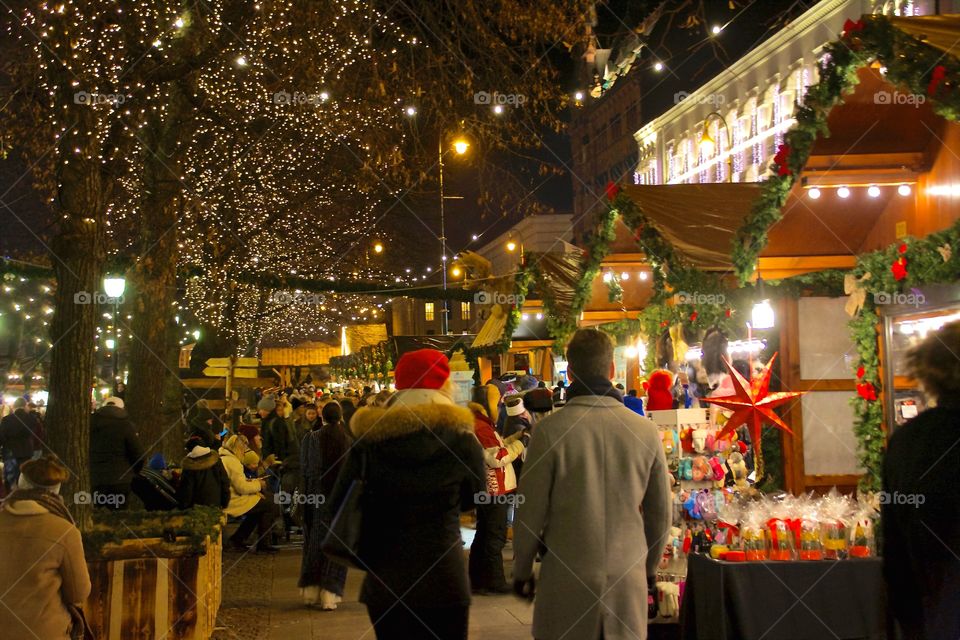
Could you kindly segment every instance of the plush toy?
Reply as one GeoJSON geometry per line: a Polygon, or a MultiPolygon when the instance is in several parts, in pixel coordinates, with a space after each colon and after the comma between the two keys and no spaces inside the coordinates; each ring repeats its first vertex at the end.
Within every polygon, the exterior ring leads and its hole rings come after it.
{"type": "Polygon", "coordinates": [[[658,370],[651,373],[647,386],[647,390],[648,400],[646,404],[647,411],[668,410],[673,409],[673,397],[671,390],[673,383],[673,376],[670,372],[663,370],[658,370]]]}

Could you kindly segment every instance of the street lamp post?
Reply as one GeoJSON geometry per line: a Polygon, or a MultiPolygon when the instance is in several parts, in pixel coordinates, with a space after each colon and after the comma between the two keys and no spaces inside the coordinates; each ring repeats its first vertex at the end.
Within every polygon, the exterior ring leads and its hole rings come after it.
{"type": "MultiPolygon", "coordinates": [[[[440,236],[442,251],[441,261],[442,277],[442,286],[444,294],[441,321],[441,334],[446,336],[449,332],[449,302],[446,296],[447,288],[447,263],[445,227],[445,200],[443,176],[443,158],[444,154],[443,141],[443,135],[441,132],[438,142],[438,157],[440,200],[440,214],[441,232],[440,236]]],[[[460,138],[453,143],[453,150],[459,155],[463,155],[467,150],[470,143],[460,138]]]]}
{"type": "Polygon", "coordinates": [[[726,149],[728,154],[727,162],[728,168],[727,182],[733,182],[733,173],[734,169],[732,149],[732,139],[730,129],[725,119],[721,113],[715,111],[708,114],[704,120],[703,130],[700,141],[700,148],[705,151],[709,149],[709,155],[712,155],[713,151],[716,147],[716,143],[710,135],[709,130],[709,123],[711,118],[718,119],[725,131],[727,145],[726,149]]]}
{"type": "Polygon", "coordinates": [[[108,275],[104,276],[103,283],[104,293],[113,300],[114,310],[113,318],[114,328],[114,343],[112,357],[113,367],[114,389],[116,389],[117,379],[120,373],[119,362],[120,343],[119,324],[119,304],[125,290],[125,278],[121,275],[108,275]]]}

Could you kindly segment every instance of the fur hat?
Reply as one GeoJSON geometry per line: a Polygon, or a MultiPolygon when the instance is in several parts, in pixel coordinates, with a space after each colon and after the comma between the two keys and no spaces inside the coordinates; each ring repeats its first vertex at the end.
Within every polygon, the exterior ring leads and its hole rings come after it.
{"type": "Polygon", "coordinates": [[[51,490],[69,479],[70,475],[69,471],[55,456],[45,456],[40,458],[27,461],[20,466],[20,472],[31,485],[39,488],[51,490]]]}
{"type": "Polygon", "coordinates": [[[442,388],[449,378],[450,371],[448,358],[442,352],[432,349],[421,349],[405,353],[399,360],[395,369],[395,385],[398,390],[415,388],[436,390],[442,388]]]}
{"type": "Polygon", "coordinates": [[[510,416],[518,416],[523,414],[526,410],[524,405],[522,396],[518,395],[514,395],[504,398],[504,403],[507,415],[510,416]]]}
{"type": "Polygon", "coordinates": [[[260,429],[257,425],[249,424],[241,424],[237,429],[237,433],[246,437],[248,442],[252,442],[256,437],[260,435],[260,429]]]}
{"type": "Polygon", "coordinates": [[[275,398],[271,395],[267,395],[260,400],[257,405],[257,409],[260,410],[272,411],[276,409],[276,402],[275,398]]]}

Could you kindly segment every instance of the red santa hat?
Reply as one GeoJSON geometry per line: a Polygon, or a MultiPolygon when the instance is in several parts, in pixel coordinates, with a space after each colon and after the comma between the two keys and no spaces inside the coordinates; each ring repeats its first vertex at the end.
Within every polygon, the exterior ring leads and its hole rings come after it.
{"type": "Polygon", "coordinates": [[[442,388],[450,376],[450,370],[448,358],[441,352],[433,349],[423,349],[405,353],[399,360],[395,369],[395,385],[398,390],[409,389],[429,389],[436,390],[442,388]]]}

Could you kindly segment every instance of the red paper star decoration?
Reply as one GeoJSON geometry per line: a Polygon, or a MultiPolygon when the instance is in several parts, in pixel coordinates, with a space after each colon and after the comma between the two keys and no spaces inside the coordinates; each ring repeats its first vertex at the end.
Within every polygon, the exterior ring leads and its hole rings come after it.
{"type": "Polygon", "coordinates": [[[772,409],[806,393],[804,392],[781,392],[769,393],[769,386],[771,375],[771,368],[778,354],[776,352],[764,367],[758,378],[753,376],[749,382],[734,369],[728,360],[723,359],[731,375],[736,395],[713,398],[703,398],[707,402],[734,411],[733,415],[729,418],[717,437],[722,438],[744,424],[748,425],[753,441],[755,451],[759,451],[761,438],[761,427],[764,422],[768,422],[792,435],[792,431],[776,414],[772,409]]]}

